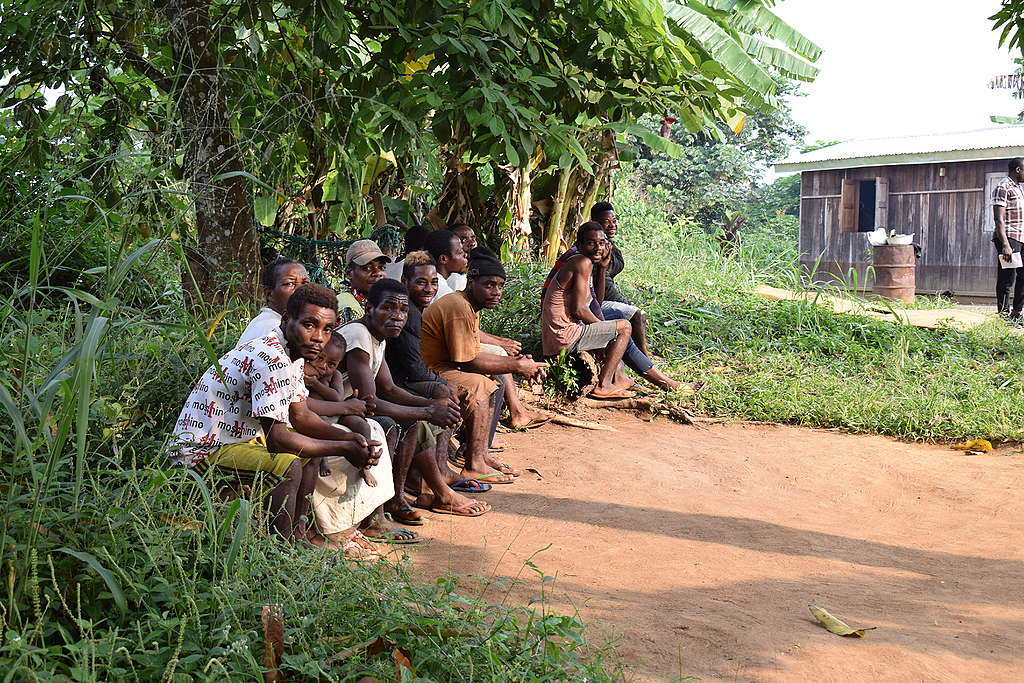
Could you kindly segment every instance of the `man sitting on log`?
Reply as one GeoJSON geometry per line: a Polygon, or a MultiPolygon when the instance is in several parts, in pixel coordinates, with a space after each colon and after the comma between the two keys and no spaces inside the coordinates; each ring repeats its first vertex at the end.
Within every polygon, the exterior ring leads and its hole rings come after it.
{"type": "Polygon", "coordinates": [[[428,398],[399,387],[394,383],[386,357],[387,341],[398,337],[405,325],[409,309],[408,291],[400,282],[384,279],[375,283],[368,292],[366,315],[340,329],[349,349],[345,357],[346,379],[352,389],[367,399],[377,420],[386,420],[400,436],[395,458],[395,499],[384,507],[396,521],[408,524],[422,523],[418,514],[410,510],[402,497],[406,477],[411,467],[418,476],[420,493],[414,505],[442,514],[473,517],[483,515],[491,509],[489,504],[463,496],[451,489],[438,467],[436,430],[431,425],[444,429],[455,425],[460,419],[458,407],[446,390],[428,398]]]}
{"type": "MultiPolygon", "coordinates": [[[[379,443],[329,426],[307,408],[303,372],[304,361],[317,358],[336,324],[337,297],[331,289],[308,282],[297,289],[287,300],[280,328],[229,351],[199,379],[180,413],[169,448],[169,457],[174,466],[203,470],[212,469],[251,484],[260,475],[273,486],[265,500],[273,530],[284,539],[308,540],[324,545],[324,540],[304,527],[321,459],[340,455],[356,470],[376,465],[381,457],[379,443]]],[[[355,495],[390,496],[390,488],[355,485],[355,495]]],[[[368,500],[362,507],[372,509],[384,501],[368,500]]]]}
{"type": "Polygon", "coordinates": [[[438,299],[423,311],[421,335],[421,353],[424,364],[447,381],[457,395],[466,427],[467,445],[463,477],[486,481],[492,484],[511,484],[514,479],[513,473],[500,471],[488,457],[487,444],[492,425],[500,411],[500,392],[493,376],[514,373],[529,377],[536,375],[547,364],[536,362],[528,355],[501,356],[482,352],[480,340],[480,311],[485,308],[494,309],[500,301],[506,277],[505,271],[497,257],[487,247],[477,246],[470,255],[466,289],[438,299]]]}
{"type": "Polygon", "coordinates": [[[558,355],[564,348],[571,353],[579,351],[600,351],[603,357],[596,387],[590,394],[593,398],[606,399],[632,398],[634,394],[615,383],[616,372],[630,342],[630,325],[625,319],[603,320],[595,310],[591,284],[592,278],[603,277],[604,257],[609,245],[601,224],[591,221],[579,227],[576,240],[577,253],[564,260],[549,277],[543,294],[541,321],[543,351],[546,356],[558,355]]]}

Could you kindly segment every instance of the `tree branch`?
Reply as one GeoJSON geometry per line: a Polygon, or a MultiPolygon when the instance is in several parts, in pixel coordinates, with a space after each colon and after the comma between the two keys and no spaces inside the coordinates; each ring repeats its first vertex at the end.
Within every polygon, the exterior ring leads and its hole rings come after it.
{"type": "Polygon", "coordinates": [[[134,45],[122,39],[115,34],[114,39],[117,43],[125,60],[139,72],[153,82],[156,87],[166,94],[172,94],[174,89],[172,80],[139,54],[134,45]]]}

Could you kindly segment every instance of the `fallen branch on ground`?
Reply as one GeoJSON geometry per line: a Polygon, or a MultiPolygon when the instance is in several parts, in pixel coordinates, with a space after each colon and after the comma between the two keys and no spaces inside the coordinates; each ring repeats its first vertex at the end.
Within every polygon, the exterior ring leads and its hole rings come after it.
{"type": "Polygon", "coordinates": [[[638,410],[658,414],[664,414],[675,420],[684,424],[693,425],[694,421],[693,416],[680,407],[662,403],[646,398],[636,398],[617,400],[599,400],[584,398],[583,402],[587,407],[606,408],[612,408],[626,410],[638,410]]]}
{"type": "Polygon", "coordinates": [[[581,420],[563,415],[559,414],[550,414],[551,422],[558,424],[585,429],[603,431],[609,431],[616,432],[618,430],[612,426],[590,421],[581,420]]]}

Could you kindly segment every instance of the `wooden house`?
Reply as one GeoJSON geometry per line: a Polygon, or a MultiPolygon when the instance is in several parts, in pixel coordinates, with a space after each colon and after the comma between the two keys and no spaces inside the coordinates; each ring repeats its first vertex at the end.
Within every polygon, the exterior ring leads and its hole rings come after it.
{"type": "Polygon", "coordinates": [[[1007,175],[1008,160],[1024,155],[1024,126],[1002,126],[949,134],[852,141],[793,156],[775,166],[777,173],[801,172],[800,232],[799,241],[801,263],[814,281],[844,281],[848,287],[870,288],[871,249],[864,234],[879,228],[914,234],[914,243],[920,245],[916,284],[918,294],[949,292],[963,300],[994,299],[995,253],[991,242],[994,226],[991,200],[993,187],[1007,175]]]}

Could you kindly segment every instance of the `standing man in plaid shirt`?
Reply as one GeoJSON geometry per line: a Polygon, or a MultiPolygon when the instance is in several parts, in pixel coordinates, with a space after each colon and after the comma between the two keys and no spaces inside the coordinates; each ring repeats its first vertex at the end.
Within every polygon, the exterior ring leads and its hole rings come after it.
{"type": "MultiPolygon", "coordinates": [[[[1014,252],[1020,252],[1024,238],[1024,158],[1015,158],[1009,161],[1008,176],[997,185],[993,194],[993,205],[995,226],[993,241],[1001,259],[1009,263],[1014,252]]],[[[1010,288],[1014,289],[1012,311],[1008,316],[1011,321],[1021,321],[1024,304],[1024,273],[1017,273],[1021,269],[998,267],[996,293],[998,313],[1005,316],[1010,311],[1009,298],[1010,288]]]]}

